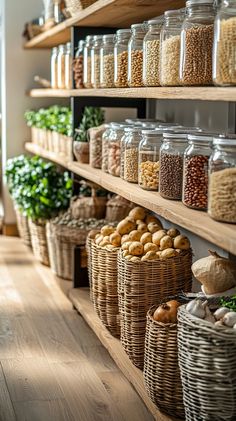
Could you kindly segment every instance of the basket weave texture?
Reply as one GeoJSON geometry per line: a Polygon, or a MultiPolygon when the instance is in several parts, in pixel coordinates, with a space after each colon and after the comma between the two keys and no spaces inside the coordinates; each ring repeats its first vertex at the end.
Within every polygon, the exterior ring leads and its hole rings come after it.
{"type": "Polygon", "coordinates": [[[94,306],[96,312],[103,323],[113,336],[119,337],[120,333],[118,304],[117,281],[117,258],[119,249],[107,250],[96,245],[93,240],[92,245],[92,294],[94,306]]]}
{"type": "Polygon", "coordinates": [[[81,197],[72,199],[71,205],[71,209],[73,217],[73,218],[78,219],[80,218],[85,219],[94,218],[99,219],[103,219],[105,216],[106,212],[106,208],[107,198],[105,197],[97,197],[97,190],[94,188],[92,188],[92,197],[81,197]]]}
{"type": "Polygon", "coordinates": [[[193,316],[186,311],[186,306],[182,306],[179,310],[178,315],[178,338],[179,360],[182,381],[186,421],[236,421],[236,331],[230,328],[226,329],[221,327],[216,327],[211,323],[193,316]]]}
{"type": "MultiPolygon", "coordinates": [[[[93,296],[92,279],[92,245],[94,241],[94,239],[89,236],[87,236],[86,243],[86,247],[88,263],[88,273],[90,292],[90,299],[92,302],[94,301],[93,296]]],[[[98,233],[100,232],[99,228],[98,230],[94,230],[94,232],[98,233]]]]}
{"type": "Polygon", "coordinates": [[[147,314],[147,322],[145,340],[144,374],[144,381],[147,392],[152,401],[162,410],[175,417],[184,418],[184,411],[182,387],[178,362],[177,331],[177,324],[168,324],[155,321],[152,317],[157,306],[152,307],[147,314]]]}
{"type": "Polygon", "coordinates": [[[127,217],[130,211],[134,206],[134,204],[133,203],[118,195],[117,195],[113,197],[107,202],[106,219],[111,222],[118,221],[119,221],[127,217]]]}
{"type": "Polygon", "coordinates": [[[45,265],[49,266],[49,256],[47,243],[46,232],[46,223],[42,222],[36,222],[29,219],[29,225],[31,237],[32,246],[33,252],[37,260],[44,264],[45,265]]]}
{"type": "Polygon", "coordinates": [[[31,247],[31,237],[30,233],[28,217],[23,215],[17,207],[15,207],[16,216],[17,226],[19,234],[23,241],[25,245],[31,247]]]}
{"type": "Polygon", "coordinates": [[[143,369],[144,359],[144,350],[146,323],[146,314],[152,305],[156,305],[164,301],[166,297],[183,292],[191,292],[192,280],[191,266],[192,262],[192,250],[182,252],[179,256],[164,260],[156,260],[148,262],[133,263],[124,259],[120,251],[118,261],[118,286],[119,308],[121,328],[121,341],[124,348],[130,359],[138,368],[143,369]]]}
{"type": "Polygon", "coordinates": [[[96,2],[98,0],[66,0],[66,7],[69,12],[70,12],[71,16],[73,16],[79,12],[80,11],[86,8],[96,2]]]}

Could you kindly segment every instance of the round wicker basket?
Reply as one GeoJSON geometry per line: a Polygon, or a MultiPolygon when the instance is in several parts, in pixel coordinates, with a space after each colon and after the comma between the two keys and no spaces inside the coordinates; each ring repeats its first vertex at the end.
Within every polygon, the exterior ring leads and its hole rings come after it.
{"type": "Polygon", "coordinates": [[[32,246],[33,252],[37,260],[44,264],[45,265],[49,266],[49,257],[47,241],[46,234],[46,222],[39,222],[33,221],[29,218],[29,225],[31,237],[32,246]]]}
{"type": "Polygon", "coordinates": [[[31,247],[31,236],[30,232],[29,225],[28,217],[23,215],[17,207],[15,207],[16,216],[17,226],[19,234],[23,241],[26,246],[31,247]]]}

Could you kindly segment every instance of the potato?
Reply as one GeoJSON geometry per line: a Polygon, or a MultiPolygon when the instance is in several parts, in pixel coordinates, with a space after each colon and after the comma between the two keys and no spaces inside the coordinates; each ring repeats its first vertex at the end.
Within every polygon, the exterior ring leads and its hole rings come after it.
{"type": "Polygon", "coordinates": [[[176,256],[176,252],[175,249],[172,248],[168,248],[162,251],[160,257],[162,258],[160,259],[165,259],[169,258],[174,257],[176,256]]]}
{"type": "Polygon", "coordinates": [[[141,232],[142,233],[148,232],[148,229],[146,224],[142,222],[143,223],[139,223],[137,226],[137,230],[141,232]]]}
{"type": "Polygon", "coordinates": [[[180,233],[177,229],[173,228],[172,228],[168,230],[167,233],[170,237],[174,238],[180,234],[180,233]]]}
{"type": "Polygon", "coordinates": [[[152,241],[152,234],[148,232],[147,232],[143,234],[142,235],[140,239],[140,241],[144,246],[147,243],[151,243],[152,241]]]}
{"type": "Polygon", "coordinates": [[[123,244],[128,241],[129,241],[129,234],[126,234],[122,236],[121,239],[121,244],[123,244]]]}
{"type": "Polygon", "coordinates": [[[97,235],[96,233],[95,240],[101,236],[101,235],[100,231],[97,235]]]}
{"type": "Polygon", "coordinates": [[[98,230],[94,229],[95,230],[91,230],[88,235],[88,238],[92,239],[96,239],[100,234],[100,232],[98,230]]]}
{"type": "Polygon", "coordinates": [[[104,247],[111,244],[109,242],[108,240],[104,240],[104,238],[99,244],[100,247],[104,247]]]}
{"type": "Polygon", "coordinates": [[[132,230],[136,229],[136,225],[135,221],[131,218],[126,218],[120,222],[117,226],[117,230],[120,235],[129,234],[132,230]]]}
{"type": "Polygon", "coordinates": [[[153,260],[157,260],[158,258],[156,254],[156,252],[152,251],[148,251],[142,258],[141,260],[144,261],[153,260]]]}
{"type": "Polygon", "coordinates": [[[103,235],[100,234],[100,236],[96,238],[95,243],[98,245],[102,242],[104,238],[103,235]]]}
{"type": "Polygon", "coordinates": [[[187,250],[190,249],[190,242],[188,238],[186,236],[182,235],[178,235],[178,236],[174,238],[174,248],[183,250],[187,250]]]}
{"type": "Polygon", "coordinates": [[[143,252],[144,248],[142,243],[140,242],[132,242],[130,246],[129,247],[129,253],[134,256],[139,256],[143,254],[143,252]]]}
{"type": "Polygon", "coordinates": [[[121,246],[122,250],[128,250],[130,245],[133,243],[131,241],[127,241],[129,242],[126,242],[121,246]]]}
{"type": "Polygon", "coordinates": [[[160,241],[160,249],[161,251],[169,248],[172,248],[173,244],[172,238],[170,236],[166,235],[167,236],[162,237],[160,241]]]}
{"type": "Polygon", "coordinates": [[[158,258],[159,259],[160,259],[162,251],[161,253],[161,251],[157,251],[156,254],[158,258]]]}
{"type": "Polygon", "coordinates": [[[144,246],[144,253],[148,253],[146,252],[152,251],[157,252],[158,250],[158,246],[152,243],[146,243],[144,246]]]}
{"type": "Polygon", "coordinates": [[[127,260],[132,260],[130,259],[134,256],[130,255],[126,255],[124,258],[127,260]]]}
{"type": "Polygon", "coordinates": [[[162,227],[157,224],[153,222],[149,223],[147,227],[149,232],[153,233],[152,234],[162,229],[162,227]]]}
{"type": "Polygon", "coordinates": [[[115,231],[115,228],[111,226],[107,225],[101,228],[101,233],[105,238],[105,236],[109,236],[111,234],[115,231]]]}
{"type": "Polygon", "coordinates": [[[141,232],[137,230],[134,230],[130,232],[129,235],[129,240],[132,241],[139,241],[142,235],[142,233],[141,232]]]}
{"type": "Polygon", "coordinates": [[[161,227],[162,227],[162,223],[161,222],[158,218],[151,214],[147,215],[147,216],[145,220],[145,222],[148,226],[148,224],[153,222],[154,223],[155,223],[161,227]]]}
{"type": "Polygon", "coordinates": [[[183,251],[181,249],[175,249],[176,254],[178,255],[183,251]]]}
{"type": "Polygon", "coordinates": [[[110,236],[104,236],[104,240],[110,242],[110,236]]]}
{"type": "Polygon", "coordinates": [[[118,232],[114,232],[114,233],[110,235],[109,239],[111,244],[116,247],[119,247],[121,244],[121,237],[119,233],[118,232]]]}
{"type": "Polygon", "coordinates": [[[140,219],[139,219],[137,220],[136,221],[137,226],[138,225],[144,223],[144,221],[140,219]]]}
{"type": "Polygon", "coordinates": [[[141,258],[137,256],[133,256],[130,260],[132,262],[140,262],[141,260],[141,258]]]}
{"type": "Polygon", "coordinates": [[[138,206],[134,208],[129,212],[129,216],[135,220],[144,220],[145,216],[146,218],[147,211],[143,208],[138,206]]]}
{"type": "Polygon", "coordinates": [[[104,247],[108,250],[112,250],[117,249],[117,247],[111,244],[109,244],[104,247]]]}
{"type": "Polygon", "coordinates": [[[124,250],[123,253],[123,257],[127,257],[125,256],[129,255],[129,251],[128,250],[124,250]]]}
{"type": "Polygon", "coordinates": [[[166,230],[160,230],[156,232],[155,232],[152,237],[152,242],[158,246],[160,246],[160,242],[163,237],[166,236],[166,230]]]}

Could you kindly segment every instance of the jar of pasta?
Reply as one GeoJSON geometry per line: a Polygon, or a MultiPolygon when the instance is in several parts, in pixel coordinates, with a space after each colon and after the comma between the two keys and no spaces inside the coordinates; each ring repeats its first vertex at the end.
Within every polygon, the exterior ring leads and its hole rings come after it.
{"type": "Polygon", "coordinates": [[[131,37],[129,41],[128,48],[128,85],[131,87],[143,87],[143,41],[145,34],[145,28],[144,24],[135,24],[131,26],[131,37]]]}
{"type": "Polygon", "coordinates": [[[90,35],[86,37],[85,42],[84,50],[83,55],[83,83],[85,88],[92,88],[91,77],[91,51],[93,43],[93,36],[90,36],[90,35]]]}
{"type": "Polygon", "coordinates": [[[116,32],[114,52],[115,65],[114,74],[114,78],[115,86],[119,88],[122,87],[128,87],[128,44],[131,34],[131,33],[130,29],[121,29],[116,32]]]}
{"type": "Polygon", "coordinates": [[[102,43],[102,39],[103,37],[99,35],[95,36],[94,36],[92,49],[91,50],[91,79],[92,87],[95,88],[100,88],[100,50],[102,43]]]}
{"type": "Polygon", "coordinates": [[[100,78],[100,86],[103,88],[110,88],[114,87],[114,34],[108,34],[103,36],[103,38],[100,53],[100,73],[101,71],[100,78]]]}

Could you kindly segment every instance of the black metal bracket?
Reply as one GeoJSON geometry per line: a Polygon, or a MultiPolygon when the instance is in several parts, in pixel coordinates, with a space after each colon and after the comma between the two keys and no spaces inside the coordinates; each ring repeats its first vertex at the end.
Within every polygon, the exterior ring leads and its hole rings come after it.
{"type": "Polygon", "coordinates": [[[74,250],[74,277],[73,281],[74,285],[74,288],[87,287],[89,286],[88,273],[88,269],[84,267],[83,268],[81,264],[82,262],[82,257],[81,255],[82,251],[80,246],[76,246],[74,250]]]}

